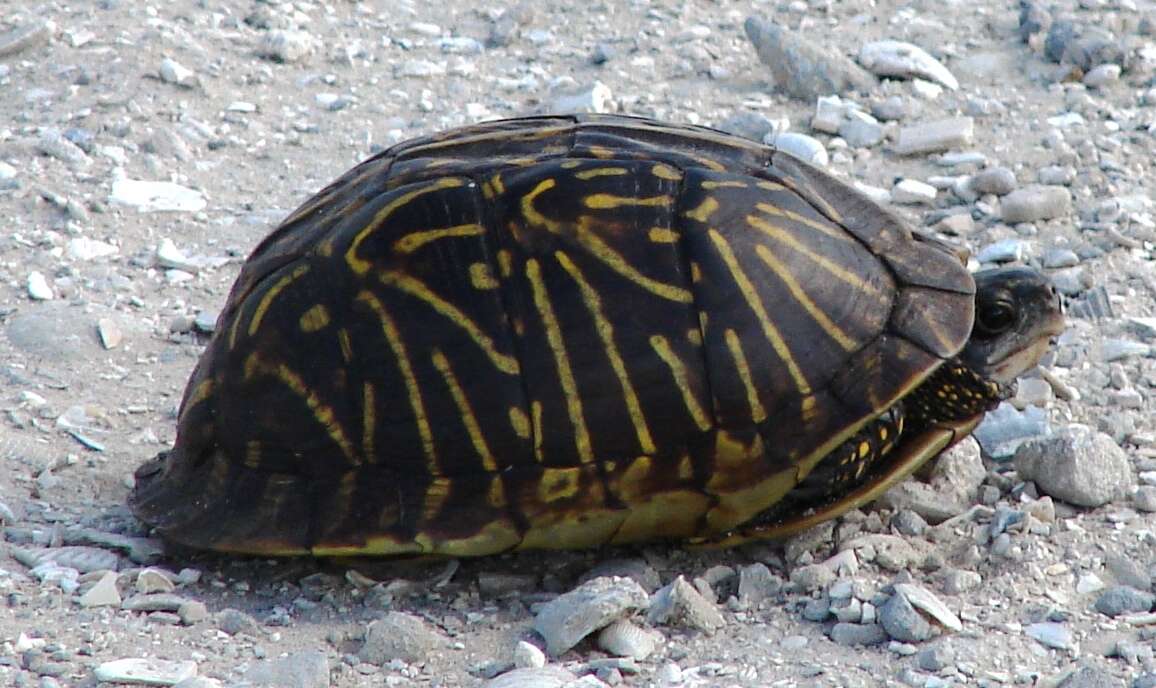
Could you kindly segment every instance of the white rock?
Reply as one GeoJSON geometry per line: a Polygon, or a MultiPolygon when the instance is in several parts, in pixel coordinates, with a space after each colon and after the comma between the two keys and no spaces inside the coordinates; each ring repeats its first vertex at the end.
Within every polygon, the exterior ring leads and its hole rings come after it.
{"type": "Polygon", "coordinates": [[[87,261],[103,257],[114,255],[118,252],[118,248],[112,244],[84,237],[78,237],[70,239],[66,247],[66,252],[68,256],[76,260],[87,261]]]}
{"type": "Polygon", "coordinates": [[[175,589],[175,585],[169,577],[163,571],[153,568],[145,568],[138,573],[136,578],[135,585],[137,591],[143,594],[170,592],[175,589]]]}
{"type": "Polygon", "coordinates": [[[1083,83],[1090,88],[1102,88],[1110,85],[1118,81],[1122,70],[1120,64],[1100,64],[1089,71],[1084,76],[1083,83]]]}
{"type": "Polygon", "coordinates": [[[402,62],[397,68],[395,72],[397,77],[416,78],[421,79],[446,75],[446,65],[427,60],[413,59],[402,62]]]}
{"type": "Polygon", "coordinates": [[[963,627],[960,618],[945,605],[936,595],[924,588],[911,584],[899,583],[894,586],[896,593],[904,596],[913,607],[925,612],[941,625],[953,631],[961,631],[963,627]]]}
{"type": "Polygon", "coordinates": [[[28,294],[33,300],[42,301],[51,300],[55,298],[55,294],[44,274],[38,271],[33,271],[28,275],[27,282],[27,290],[28,294]]]}
{"type": "Polygon", "coordinates": [[[891,202],[891,192],[886,189],[866,184],[857,180],[853,182],[854,188],[870,198],[875,202],[882,205],[891,202]]]}
{"type": "Polygon", "coordinates": [[[578,93],[564,94],[555,98],[552,105],[552,113],[603,113],[608,112],[612,97],[612,90],[600,81],[595,81],[592,86],[578,93]]]}
{"type": "Polygon", "coordinates": [[[264,35],[258,48],[258,55],[278,62],[290,63],[301,61],[314,51],[317,41],[313,36],[303,31],[285,30],[273,30],[264,35]]]}
{"type": "Polygon", "coordinates": [[[920,78],[937,83],[952,90],[958,89],[958,81],[947,68],[920,47],[905,42],[889,40],[866,43],[860,50],[858,57],[860,64],[879,77],[920,78]]]}
{"type": "Polygon", "coordinates": [[[546,657],[542,650],[536,646],[526,641],[519,641],[513,653],[513,660],[515,668],[540,668],[546,665],[546,657]]]}
{"type": "Polygon", "coordinates": [[[644,629],[625,619],[620,619],[605,627],[598,636],[598,646],[612,655],[623,657],[630,657],[640,662],[650,656],[664,638],[662,634],[652,629],[644,629]]]}
{"type": "Polygon", "coordinates": [[[182,65],[178,62],[170,58],[167,58],[162,61],[158,71],[162,81],[180,86],[193,86],[196,82],[196,75],[194,71],[182,65]]]}
{"type": "Polygon", "coordinates": [[[548,652],[553,656],[558,656],[573,647],[588,635],[604,627],[615,620],[625,617],[647,605],[650,597],[641,586],[630,578],[612,576],[595,578],[545,604],[538,611],[532,627],[546,640],[548,652]]]}
{"type": "Polygon", "coordinates": [[[412,22],[408,27],[411,32],[424,36],[435,38],[440,36],[442,32],[441,27],[437,24],[426,22],[412,22]]]}
{"type": "Polygon", "coordinates": [[[127,658],[106,662],[96,667],[94,674],[96,679],[104,682],[143,685],[170,686],[197,675],[197,664],[192,661],[173,661],[150,658],[127,658]]]}
{"type": "Polygon", "coordinates": [[[822,143],[813,137],[793,132],[782,132],[769,134],[764,141],[778,149],[804,161],[820,167],[825,167],[829,161],[828,153],[822,143]]]}
{"type": "Polygon", "coordinates": [[[191,273],[195,273],[200,269],[198,265],[184,254],[175,244],[171,239],[163,238],[156,249],[156,262],[160,267],[185,271],[191,273]]]}
{"type": "Polygon", "coordinates": [[[1048,124],[1053,127],[1060,129],[1065,129],[1085,124],[1086,122],[1083,116],[1078,113],[1068,112],[1061,115],[1054,116],[1047,119],[1048,124]]]}
{"type": "Polygon", "coordinates": [[[836,134],[846,115],[847,106],[839,96],[835,95],[817,97],[815,112],[810,125],[813,130],[831,134],[836,134]]]}
{"type": "Polygon", "coordinates": [[[120,606],[122,599],[117,588],[117,576],[115,572],[109,571],[104,574],[101,579],[79,598],[79,604],[83,607],[88,608],[106,606],[120,606]]]}
{"type": "Polygon", "coordinates": [[[185,212],[198,212],[204,209],[207,204],[201,192],[168,181],[150,181],[121,178],[113,181],[109,202],[136,208],[139,212],[162,212],[166,211],[185,212]]]}
{"type": "Polygon", "coordinates": [[[894,186],[891,192],[891,198],[894,203],[901,204],[934,204],[937,194],[935,187],[921,181],[912,179],[903,179],[894,186]]]}

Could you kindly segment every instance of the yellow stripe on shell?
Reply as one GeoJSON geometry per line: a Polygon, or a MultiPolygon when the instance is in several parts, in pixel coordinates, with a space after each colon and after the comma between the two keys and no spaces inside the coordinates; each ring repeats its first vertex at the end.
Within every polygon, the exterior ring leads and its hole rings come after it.
{"type": "Polygon", "coordinates": [[[655,243],[676,243],[679,239],[679,234],[673,230],[663,227],[653,227],[648,230],[648,240],[655,243]]]}
{"type": "Polygon", "coordinates": [[[563,268],[578,285],[583,301],[595,323],[595,328],[622,390],[628,413],[635,431],[642,454],[655,454],[656,449],[638,398],[621,355],[614,340],[614,328],[603,312],[601,299],[596,289],[590,285],[576,264],[562,251],[556,251],[555,256],[563,268]]]}
{"type": "Polygon", "coordinates": [[[302,331],[306,333],[313,333],[321,330],[328,326],[331,321],[328,310],[323,304],[316,304],[304,312],[299,319],[299,326],[302,331]]]}
{"type": "Polygon", "coordinates": [[[267,363],[255,354],[251,354],[246,367],[252,366],[249,372],[254,373],[261,372],[277,379],[306,404],[315,419],[322,427],[348,460],[354,464],[360,464],[361,460],[355,454],[353,446],[332,407],[324,403],[318,395],[308,386],[300,375],[284,363],[267,363]]]}
{"type": "Polygon", "coordinates": [[[455,404],[475,450],[478,454],[484,469],[493,472],[498,470],[497,464],[485,438],[476,416],[465,393],[453,371],[449,361],[440,350],[435,349],[430,356],[435,367],[441,374],[455,404]]]}
{"type": "Polygon", "coordinates": [[[713,424],[706,411],[699,402],[689,384],[686,367],[671,347],[667,339],[661,335],[650,335],[649,341],[652,347],[670,370],[675,383],[681,394],[688,412],[700,430],[709,430],[713,424]]]}
{"type": "Polygon", "coordinates": [[[858,293],[871,293],[882,297],[881,293],[874,285],[824,256],[815,252],[784,229],[755,216],[747,216],[746,220],[753,227],[770,238],[782,242],[820,266],[836,278],[855,288],[858,293]]]}
{"type": "MultiPolygon", "coordinates": [[[[305,264],[296,266],[290,274],[284,275],[263,294],[250,319],[247,331],[249,336],[254,336],[259,329],[261,322],[277,296],[292,283],[309,272],[309,265],[305,264]]],[[[235,329],[230,337],[230,349],[234,344],[235,329]]]]}
{"type": "Polygon", "coordinates": [[[682,214],[688,218],[703,223],[708,222],[711,216],[719,209],[720,205],[716,198],[708,196],[695,208],[686,211],[682,214]]]}
{"type": "Polygon", "coordinates": [[[511,356],[498,351],[492,338],[488,335],[462,311],[450,302],[435,293],[422,281],[403,272],[388,270],[380,274],[380,281],[387,286],[395,288],[422,301],[463,330],[483,351],[496,368],[505,373],[512,375],[519,373],[519,366],[517,360],[511,356]]]}
{"type": "Polygon", "coordinates": [[[656,163],[651,169],[652,174],[658,178],[669,181],[681,181],[684,175],[681,171],[673,167],[660,163],[656,163]]]}
{"type": "Polygon", "coordinates": [[[404,342],[401,337],[393,318],[389,315],[381,301],[371,292],[363,291],[358,295],[357,300],[366,303],[379,319],[384,336],[402,375],[408,399],[422,445],[423,451],[431,466],[436,459],[436,452],[432,433],[419,386],[404,342]]]}
{"type": "Polygon", "coordinates": [[[778,356],[784,363],[799,393],[804,397],[811,396],[811,387],[777,327],[770,318],[759,294],[740,265],[730,245],[716,229],[710,228],[708,234],[730,272],[744,299],[757,318],[765,336],[778,356]]]}
{"type": "Polygon", "coordinates": [[[802,287],[787,266],[780,260],[764,245],[756,245],[756,254],[776,275],[783,283],[794,298],[820,326],[828,336],[835,340],[844,350],[849,352],[857,349],[859,344],[844,332],[811,298],[802,287]]]}
{"type": "Polygon", "coordinates": [[[396,211],[424,195],[451,188],[458,188],[465,185],[466,180],[455,177],[444,177],[432,181],[420,188],[406,192],[393,199],[375,213],[373,217],[355,236],[345,254],[346,261],[352,271],[358,275],[364,275],[373,267],[370,262],[359,257],[357,253],[361,243],[380,228],[396,211]]]}
{"type": "Polygon", "coordinates": [[[372,383],[364,381],[362,399],[362,450],[364,458],[369,463],[376,463],[375,443],[376,419],[375,391],[372,383]]]}
{"type": "Polygon", "coordinates": [[[530,421],[524,410],[521,407],[513,406],[508,409],[508,416],[512,427],[515,433],[519,438],[528,439],[531,437],[531,432],[530,421]]]}
{"type": "Polygon", "coordinates": [[[351,336],[346,328],[341,328],[338,332],[338,340],[344,362],[348,364],[352,362],[353,358],[353,353],[351,336]]]}
{"type": "Polygon", "coordinates": [[[643,289],[663,298],[680,303],[692,303],[693,299],[691,291],[644,276],[622,256],[607,244],[583,222],[579,222],[577,236],[580,243],[596,257],[614,271],[643,289]]]}
{"type": "Polygon", "coordinates": [[[545,227],[549,232],[556,233],[560,231],[562,225],[558,221],[552,220],[535,208],[534,203],[538,197],[556,186],[556,181],[552,178],[548,178],[541,181],[528,193],[522,197],[520,205],[523,218],[532,226],[538,226],[545,227]]]}
{"type": "Polygon", "coordinates": [[[646,197],[623,196],[605,193],[596,193],[585,196],[582,201],[585,207],[596,210],[611,210],[626,207],[663,207],[671,204],[673,200],[671,196],[665,195],[646,197]]]}
{"type": "Polygon", "coordinates": [[[486,291],[499,288],[499,283],[492,273],[489,264],[480,262],[471,263],[468,270],[471,284],[475,289],[486,291]]]}
{"type": "Polygon", "coordinates": [[[546,333],[547,343],[553,354],[561,386],[574,433],[576,449],[581,462],[586,463],[594,460],[590,437],[586,424],[581,400],[559,323],[552,307],[541,273],[540,265],[536,259],[531,259],[526,262],[526,273],[532,289],[533,299],[546,333]]]}
{"type": "Polygon", "coordinates": [[[724,337],[737,371],[746,391],[752,419],[755,423],[761,423],[766,419],[767,414],[759,398],[758,391],[754,382],[748,362],[742,349],[740,340],[735,330],[729,328],[725,330],[724,337]]]}
{"type": "Polygon", "coordinates": [[[450,227],[413,232],[402,237],[395,241],[392,247],[395,252],[403,254],[412,253],[429,243],[446,238],[478,236],[484,234],[485,229],[482,225],[475,223],[470,223],[450,227]]]}
{"type": "Polygon", "coordinates": [[[574,173],[574,177],[584,181],[600,177],[609,176],[623,176],[629,173],[628,169],[621,167],[596,167],[590,169],[582,170],[574,173]]]}

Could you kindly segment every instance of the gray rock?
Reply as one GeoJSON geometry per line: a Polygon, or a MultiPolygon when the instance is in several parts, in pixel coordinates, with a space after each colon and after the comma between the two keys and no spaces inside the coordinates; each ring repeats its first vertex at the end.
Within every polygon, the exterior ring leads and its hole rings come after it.
{"type": "Polygon", "coordinates": [[[1027,442],[1016,451],[1014,460],[1017,471],[1024,480],[1034,480],[1040,490],[1051,496],[1079,506],[1098,507],[1127,494],[1136,482],[1127,454],[1107,435],[1080,424],[1071,424],[1060,429],[1052,436],[1027,442]]]}
{"type": "Polygon", "coordinates": [[[981,194],[988,193],[1004,196],[1014,190],[1018,184],[1014,171],[1004,167],[993,167],[981,171],[973,176],[971,183],[973,189],[981,194]]]}
{"type": "Polygon", "coordinates": [[[389,612],[382,618],[372,622],[367,626],[364,643],[358,654],[362,661],[380,666],[396,659],[409,663],[425,659],[428,654],[443,645],[443,638],[429,627],[424,620],[410,614],[399,612],[389,612]]]}
{"type": "Polygon", "coordinates": [[[854,110],[840,125],[837,132],[852,148],[864,148],[878,145],[883,141],[885,132],[883,126],[871,116],[854,110]]]}
{"type": "Polygon", "coordinates": [[[199,676],[194,676],[183,680],[173,685],[173,688],[221,688],[221,682],[215,679],[199,676]]]}
{"type": "Polygon", "coordinates": [[[293,652],[284,657],[268,660],[254,662],[244,674],[244,680],[253,686],[276,688],[327,688],[330,684],[330,665],[325,653],[318,650],[305,649],[293,652]]]}
{"type": "Polygon", "coordinates": [[[979,445],[972,438],[966,438],[935,459],[930,483],[914,480],[903,481],[890,489],[880,498],[880,502],[897,510],[910,510],[929,523],[938,524],[966,510],[977,499],[977,491],[986,474],[982,461],[979,445]]]}
{"type": "Polygon", "coordinates": [[[1110,338],[1104,340],[1101,349],[1102,357],[1105,362],[1111,362],[1136,356],[1146,356],[1150,355],[1152,351],[1152,347],[1144,343],[1121,339],[1110,338]]]}
{"type": "Polygon", "coordinates": [[[906,642],[921,642],[930,638],[932,634],[931,624],[915,609],[905,595],[897,593],[890,598],[879,610],[879,620],[882,627],[892,639],[906,642]]]}
{"type": "Polygon", "coordinates": [[[873,76],[837,51],[809,40],[772,21],[751,17],[744,22],[744,29],[761,62],[768,67],[777,86],[791,97],[809,102],[819,97],[855,90],[867,92],[874,88],[877,82],[873,76]]]}
{"type": "Polygon", "coordinates": [[[790,581],[806,592],[812,592],[823,588],[835,581],[836,575],[832,568],[823,564],[812,564],[794,568],[790,574],[790,581]]]}
{"type": "Polygon", "coordinates": [[[926,671],[934,672],[938,672],[955,662],[955,652],[949,647],[939,643],[918,652],[916,659],[919,668],[926,671]]]}
{"type": "Polygon", "coordinates": [[[1052,622],[1040,622],[1031,624],[1024,628],[1024,633],[1047,647],[1058,649],[1067,649],[1072,647],[1074,638],[1071,629],[1062,623],[1052,622]]]}
{"type": "Polygon", "coordinates": [[[720,130],[758,142],[762,142],[766,136],[776,131],[776,124],[765,115],[747,110],[743,110],[732,115],[717,125],[720,130]]]}
{"type": "Polygon", "coordinates": [[[1069,268],[1077,266],[1080,261],[1078,255],[1073,251],[1069,249],[1051,249],[1044,253],[1042,260],[1043,267],[1049,269],[1069,268]]]}
{"type": "Polygon", "coordinates": [[[633,579],[621,577],[599,577],[591,580],[543,605],[538,612],[532,626],[546,641],[548,654],[559,656],[578,644],[585,637],[618,619],[627,617],[635,611],[646,607],[649,597],[646,591],[633,579]]]}
{"type": "Polygon", "coordinates": [[[217,614],[216,620],[218,629],[229,635],[236,635],[240,633],[253,634],[257,628],[257,622],[250,615],[235,609],[227,608],[217,614]]]}
{"type": "Polygon", "coordinates": [[[87,608],[105,606],[119,606],[122,602],[117,586],[117,576],[116,572],[109,571],[102,576],[95,585],[94,585],[79,598],[79,604],[83,607],[87,608]]]}
{"type": "Polygon", "coordinates": [[[1072,193],[1064,186],[1031,185],[1013,191],[1001,199],[1001,216],[1004,221],[1010,224],[1041,221],[1062,217],[1071,212],[1072,193]]]}
{"type": "Polygon", "coordinates": [[[1117,585],[1106,590],[1097,599],[1094,606],[1097,611],[1110,617],[1114,617],[1125,614],[1149,612],[1156,601],[1156,595],[1123,585],[1117,585]]]}
{"type": "Polygon", "coordinates": [[[1141,485],[1133,495],[1133,504],[1138,510],[1150,513],[1156,512],[1156,486],[1150,485],[1141,485]]]}
{"type": "Polygon", "coordinates": [[[804,619],[814,622],[823,622],[831,615],[831,598],[824,596],[822,597],[809,599],[806,603],[801,613],[804,619]]]}
{"type": "Polygon", "coordinates": [[[578,579],[580,584],[599,577],[626,577],[633,580],[650,594],[662,586],[661,578],[656,570],[643,559],[610,559],[600,562],[578,579]]]}
{"type": "Polygon", "coordinates": [[[267,32],[262,38],[256,53],[260,56],[277,62],[286,63],[300,62],[313,52],[316,42],[312,35],[303,31],[287,30],[275,30],[267,32]]]}
{"type": "Polygon", "coordinates": [[[92,160],[81,148],[64,136],[60,129],[48,128],[42,132],[36,144],[37,150],[47,156],[61,160],[71,168],[77,169],[87,167],[92,164],[92,160]]]}
{"type": "Polygon", "coordinates": [[[510,671],[491,679],[484,684],[484,688],[562,688],[576,681],[577,677],[571,672],[559,666],[548,665],[540,668],[521,668],[510,671]]]}
{"type": "Polygon", "coordinates": [[[1118,64],[1107,63],[1098,65],[1086,73],[1083,79],[1083,83],[1090,88],[1097,89],[1107,87],[1119,81],[1122,69],[1118,64]]]}
{"type": "Polygon", "coordinates": [[[943,151],[969,145],[974,137],[974,120],[969,117],[955,117],[946,119],[910,125],[899,129],[895,152],[900,155],[917,155],[943,151]]]}
{"type": "Polygon", "coordinates": [[[1117,554],[1112,554],[1105,557],[1106,566],[1118,583],[1143,591],[1151,590],[1152,578],[1145,565],[1135,558],[1117,554]]]}
{"type": "Polygon", "coordinates": [[[1038,173],[1038,180],[1040,184],[1051,186],[1056,185],[1068,186],[1072,184],[1076,177],[1077,173],[1074,167],[1070,166],[1065,166],[1053,165],[1041,168],[1038,173]]]}
{"type": "Polygon", "coordinates": [[[1067,676],[1058,686],[1058,688],[1118,688],[1122,685],[1120,679],[1113,674],[1099,667],[1091,665],[1085,665],[1078,668],[1067,676]]]}
{"type": "Polygon", "coordinates": [[[1022,262],[1027,252],[1028,245],[1024,240],[1009,238],[985,245],[978,251],[976,258],[982,263],[995,263],[1022,262]]]}
{"type": "Polygon", "coordinates": [[[866,646],[882,644],[887,641],[888,635],[880,624],[857,624],[840,622],[835,624],[831,629],[829,634],[832,641],[841,646],[866,646]]]}
{"type": "Polygon", "coordinates": [[[701,630],[709,634],[726,625],[726,620],[714,603],[704,597],[689,583],[681,575],[674,581],[657,592],[652,599],[647,615],[648,621],[657,624],[672,624],[677,623],[701,630]]]}
{"type": "Polygon", "coordinates": [[[202,602],[195,600],[190,600],[183,603],[177,608],[176,612],[179,618],[184,625],[192,625],[200,622],[208,618],[208,610],[206,605],[202,602]]]}
{"type": "Polygon", "coordinates": [[[974,432],[973,436],[987,455],[997,459],[1006,459],[1012,457],[1021,445],[1031,440],[1042,437],[1050,431],[1046,411],[1038,407],[1029,407],[1021,411],[1004,402],[993,411],[989,412],[974,432]]]}
{"type": "Polygon", "coordinates": [[[738,599],[755,608],[764,600],[777,594],[781,588],[783,582],[781,578],[770,571],[767,566],[760,562],[740,568],[739,574],[738,599]]]}
{"type": "Polygon", "coordinates": [[[885,121],[900,121],[907,117],[908,113],[908,109],[906,101],[900,96],[891,96],[881,101],[871,104],[871,112],[878,120],[885,121]]]}

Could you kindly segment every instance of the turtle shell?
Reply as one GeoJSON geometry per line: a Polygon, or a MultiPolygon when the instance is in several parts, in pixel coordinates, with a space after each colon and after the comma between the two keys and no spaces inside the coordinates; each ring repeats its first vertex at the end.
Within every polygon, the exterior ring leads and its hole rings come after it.
{"type": "Polygon", "coordinates": [[[200,548],[262,554],[487,554],[515,549],[580,547],[664,538],[711,538],[730,532],[776,504],[839,445],[893,406],[964,345],[972,327],[975,283],[958,258],[835,178],[776,150],[712,130],[627,117],[582,115],[497,121],[402,143],[358,165],[299,208],[259,245],[243,267],[184,395],[174,449],[141,466],[131,501],[136,514],[170,540],[200,548]]]}

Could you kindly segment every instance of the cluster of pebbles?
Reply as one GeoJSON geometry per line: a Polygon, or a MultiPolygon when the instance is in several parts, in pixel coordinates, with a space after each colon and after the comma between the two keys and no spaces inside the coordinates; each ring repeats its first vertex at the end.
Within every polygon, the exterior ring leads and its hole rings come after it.
{"type": "Polygon", "coordinates": [[[1156,338],[1156,10],[1148,0],[933,3],[717,0],[712,2],[528,2],[513,8],[397,1],[378,3],[254,0],[12,5],[0,17],[0,401],[0,592],[0,684],[44,688],[69,685],[286,686],[571,686],[954,685],[1155,686],[1156,338]],[[366,575],[331,564],[237,560],[165,551],[122,507],[134,466],[171,443],[178,394],[245,254],[293,206],[368,153],[416,135],[495,117],[571,111],[631,113],[712,126],[770,144],[826,168],[921,228],[970,248],[974,267],[1020,263],[1045,269],[1067,300],[1070,326],[1043,367],[969,439],[942,457],[925,477],[896,487],[871,509],[849,514],[788,541],[714,553],[689,553],[677,547],[507,557],[366,575]]]}

